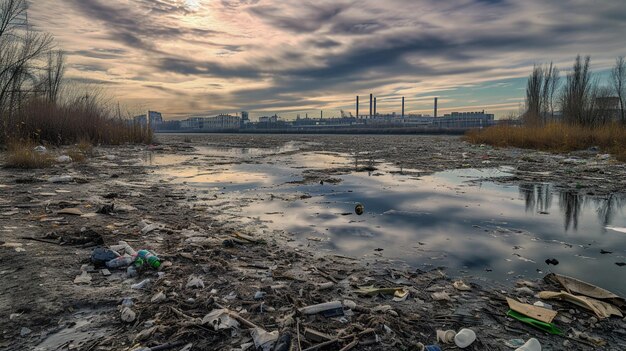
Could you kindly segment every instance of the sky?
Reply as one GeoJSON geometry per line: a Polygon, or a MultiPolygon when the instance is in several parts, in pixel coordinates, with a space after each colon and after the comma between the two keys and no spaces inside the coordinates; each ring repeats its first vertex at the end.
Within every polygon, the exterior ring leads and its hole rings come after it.
{"type": "Polygon", "coordinates": [[[577,54],[592,56],[592,68],[597,72],[607,72],[617,56],[626,55],[626,7],[623,0],[316,0],[30,0],[29,19],[32,26],[53,33],[58,44],[68,55],[67,78],[82,83],[99,85],[133,111],[155,110],[162,112],[165,119],[180,119],[186,116],[249,111],[252,117],[275,114],[290,119],[298,115],[319,116],[319,111],[324,109],[324,116],[338,116],[341,109],[355,114],[355,95],[361,96],[360,113],[368,111],[369,93],[377,96],[378,113],[400,113],[402,95],[406,100],[406,113],[432,113],[433,96],[439,97],[439,112],[484,110],[502,117],[519,110],[524,97],[525,80],[534,65],[554,61],[563,72],[569,68],[577,54]]]}

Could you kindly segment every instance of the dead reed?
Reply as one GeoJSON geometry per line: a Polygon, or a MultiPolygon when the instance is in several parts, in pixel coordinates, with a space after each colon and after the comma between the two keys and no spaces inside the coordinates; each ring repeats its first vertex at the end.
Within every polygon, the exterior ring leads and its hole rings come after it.
{"type": "Polygon", "coordinates": [[[477,144],[486,144],[498,147],[516,147],[530,149],[535,149],[554,152],[567,152],[587,149],[594,146],[599,148],[604,152],[613,154],[618,160],[626,161],[626,127],[618,123],[595,127],[590,127],[560,123],[550,123],[544,126],[515,126],[505,125],[495,126],[480,130],[471,130],[464,135],[465,140],[477,144]]]}

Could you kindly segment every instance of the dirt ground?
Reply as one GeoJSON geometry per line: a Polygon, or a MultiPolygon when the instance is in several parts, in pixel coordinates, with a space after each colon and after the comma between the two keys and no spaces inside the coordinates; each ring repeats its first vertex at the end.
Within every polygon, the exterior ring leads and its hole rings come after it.
{"type": "MultiPolygon", "coordinates": [[[[154,350],[255,350],[252,332],[255,327],[270,339],[288,340],[292,350],[419,350],[420,345],[438,344],[443,349],[457,349],[456,345],[437,342],[436,330],[471,328],[478,338],[467,350],[513,350],[515,343],[535,336],[547,350],[626,350],[626,320],[615,317],[599,320],[586,310],[564,302],[553,302],[558,314],[554,323],[564,331],[564,337],[546,334],[508,317],[505,296],[531,303],[537,300],[531,296],[542,290],[560,290],[555,284],[543,281],[523,281],[514,286],[505,286],[496,282],[480,285],[468,281],[469,291],[456,290],[444,267],[426,272],[382,258],[373,262],[337,255],[322,254],[287,245],[289,234],[261,237],[256,233],[239,232],[219,220],[218,210],[189,206],[190,196],[218,196],[218,193],[191,195],[160,179],[142,159],[149,153],[168,154],[190,154],[196,146],[276,148],[295,141],[301,148],[292,152],[325,151],[362,154],[364,159],[383,160],[407,168],[430,172],[456,168],[512,166],[515,176],[496,180],[515,184],[527,181],[546,182],[592,195],[626,191],[626,166],[592,150],[564,155],[514,149],[500,149],[464,143],[458,137],[442,136],[208,135],[160,135],[158,145],[142,146],[97,147],[84,163],[59,164],[49,169],[31,170],[0,169],[0,282],[0,350],[135,350],[145,347],[154,350]],[[165,263],[157,270],[143,269],[137,277],[127,277],[126,271],[110,269],[110,276],[89,261],[93,247],[115,245],[123,239],[136,249],[153,249],[165,263]],[[303,314],[298,308],[333,301],[341,301],[344,311],[333,317],[303,314]],[[360,294],[358,290],[369,286],[404,289],[410,293],[405,301],[393,301],[393,293],[360,294]],[[135,318],[129,322],[121,321],[122,302],[130,297],[135,318]],[[213,326],[210,312],[223,309],[221,327],[213,326]],[[115,210],[105,214],[95,213],[112,203],[115,210]],[[151,279],[141,290],[130,287],[146,279],[151,279]],[[80,209],[80,215],[66,214],[67,209],[80,209]],[[53,183],[54,176],[68,176],[53,183]]],[[[349,170],[333,170],[325,174],[314,174],[310,180],[349,170]]],[[[0,165],[6,155],[0,154],[0,165]]]]}

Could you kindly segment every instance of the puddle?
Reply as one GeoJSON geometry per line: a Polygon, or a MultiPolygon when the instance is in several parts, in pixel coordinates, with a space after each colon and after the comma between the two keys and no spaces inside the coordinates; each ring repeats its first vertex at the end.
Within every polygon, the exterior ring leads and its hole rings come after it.
{"type": "MultiPolygon", "coordinates": [[[[384,257],[402,260],[420,268],[446,266],[451,274],[460,273],[486,277],[503,281],[515,281],[521,277],[538,278],[550,271],[577,277],[624,295],[623,279],[626,269],[614,263],[626,261],[626,234],[605,227],[626,227],[625,196],[616,194],[605,198],[590,197],[556,190],[549,184],[525,184],[510,186],[497,183],[491,179],[510,175],[511,169],[503,168],[452,170],[426,175],[419,170],[404,169],[372,159],[336,153],[292,153],[285,155],[254,151],[267,156],[248,162],[229,149],[218,156],[234,155],[232,164],[212,165],[201,157],[190,165],[179,165],[157,169],[155,173],[174,183],[188,185],[192,190],[215,191],[219,196],[214,200],[198,200],[210,207],[228,206],[230,218],[250,227],[282,231],[295,235],[296,243],[339,254],[368,258],[384,257]],[[341,179],[338,183],[324,183],[298,184],[310,170],[329,169],[327,177],[341,179]],[[372,165],[376,170],[335,174],[336,169],[362,169],[372,165]],[[353,212],[357,202],[365,205],[365,213],[359,217],[353,212]],[[545,259],[556,258],[560,264],[548,266],[545,259]],[[612,251],[602,255],[601,250],[612,251]]],[[[210,153],[215,149],[205,149],[197,153],[210,153]]]]}

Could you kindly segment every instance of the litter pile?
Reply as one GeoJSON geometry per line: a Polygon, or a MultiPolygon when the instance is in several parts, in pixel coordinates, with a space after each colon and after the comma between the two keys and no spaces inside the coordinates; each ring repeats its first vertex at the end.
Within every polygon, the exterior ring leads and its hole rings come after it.
{"type": "MultiPolygon", "coordinates": [[[[253,350],[423,350],[468,349],[539,350],[543,347],[556,349],[575,344],[582,349],[602,348],[620,350],[626,345],[626,324],[621,318],[624,299],[596,286],[562,275],[548,274],[542,282],[519,281],[518,288],[508,293],[494,289],[485,290],[478,285],[460,280],[452,281],[439,269],[428,271],[404,271],[383,260],[374,269],[348,257],[335,255],[318,257],[311,253],[287,249],[254,236],[237,233],[214,235],[192,229],[173,230],[160,226],[148,232],[168,231],[168,253],[159,255],[147,250],[136,251],[123,240],[107,249],[98,248],[93,251],[92,262],[105,265],[115,273],[134,279],[131,288],[141,292],[140,297],[121,300],[118,308],[125,338],[132,343],[126,350],[207,349],[253,350]]],[[[100,344],[100,349],[112,348],[123,349],[123,338],[100,344]]]]}

